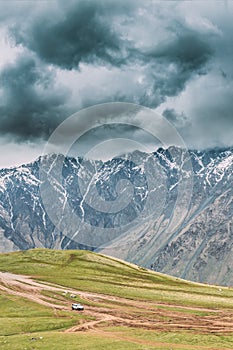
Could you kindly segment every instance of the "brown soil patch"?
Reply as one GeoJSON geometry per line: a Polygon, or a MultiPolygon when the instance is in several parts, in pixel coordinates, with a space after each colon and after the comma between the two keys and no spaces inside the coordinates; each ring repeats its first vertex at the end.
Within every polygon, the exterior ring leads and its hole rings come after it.
{"type": "MultiPolygon", "coordinates": [[[[192,307],[186,307],[178,305],[164,304],[154,303],[150,301],[139,301],[105,295],[74,290],[65,288],[57,285],[53,285],[35,281],[31,277],[26,276],[0,272],[0,289],[8,293],[26,298],[43,305],[55,309],[67,310],[71,312],[71,301],[59,301],[49,296],[41,295],[42,291],[61,292],[66,292],[75,294],[87,301],[98,302],[105,306],[95,306],[85,305],[84,314],[95,318],[95,321],[86,321],[67,330],[64,332],[79,332],[88,331],[103,332],[103,327],[118,325],[137,328],[159,331],[181,331],[188,330],[197,333],[202,333],[209,334],[214,333],[229,334],[233,333],[233,311],[208,309],[192,307]],[[186,312],[189,310],[210,312],[210,314],[203,316],[186,312]],[[173,310],[176,306],[180,311],[173,310]],[[166,308],[161,308],[161,305],[166,306],[166,308]]],[[[115,333],[110,333],[114,337],[115,333]]],[[[171,345],[175,348],[177,346],[171,345]]]]}

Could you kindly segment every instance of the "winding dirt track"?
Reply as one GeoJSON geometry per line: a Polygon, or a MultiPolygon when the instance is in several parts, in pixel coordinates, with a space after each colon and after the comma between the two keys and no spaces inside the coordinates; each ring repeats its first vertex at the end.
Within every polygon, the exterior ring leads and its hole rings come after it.
{"type": "MultiPolygon", "coordinates": [[[[42,282],[35,281],[32,277],[0,272],[0,290],[15,295],[29,299],[35,302],[54,309],[66,310],[67,312],[71,312],[71,302],[65,298],[58,303],[55,298],[43,295],[41,291],[60,292],[65,294],[70,293],[77,295],[86,303],[84,314],[93,317],[93,321],[82,320],[80,324],[74,326],[64,331],[67,332],[89,332],[96,335],[126,340],[133,342],[159,346],[158,343],[127,337],[126,335],[115,332],[107,331],[107,327],[117,325],[159,331],[175,331],[190,330],[195,333],[202,333],[209,334],[213,333],[224,334],[233,334],[233,311],[200,308],[196,307],[187,307],[162,303],[161,304],[148,301],[140,301],[94,293],[80,291],[42,282]],[[205,316],[198,315],[198,311],[202,311],[207,312],[205,316]],[[173,309],[179,307],[179,311],[173,309]]],[[[189,349],[216,349],[216,348],[201,346],[193,346],[189,349]]],[[[173,348],[188,348],[188,345],[183,345],[172,344],[173,348]]]]}

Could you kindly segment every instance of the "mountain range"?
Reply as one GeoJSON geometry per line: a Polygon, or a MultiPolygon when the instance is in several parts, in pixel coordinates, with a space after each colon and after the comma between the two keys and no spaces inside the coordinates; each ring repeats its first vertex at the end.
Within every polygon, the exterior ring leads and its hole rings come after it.
{"type": "Polygon", "coordinates": [[[204,150],[204,151],[191,150],[187,151],[176,147],[165,148],[160,148],[151,154],[137,151],[104,162],[53,154],[42,156],[34,162],[13,168],[0,170],[0,246],[2,252],[31,249],[37,247],[57,249],[85,249],[105,253],[157,271],[195,281],[226,285],[233,285],[233,266],[232,262],[233,242],[233,148],[204,150]]]}

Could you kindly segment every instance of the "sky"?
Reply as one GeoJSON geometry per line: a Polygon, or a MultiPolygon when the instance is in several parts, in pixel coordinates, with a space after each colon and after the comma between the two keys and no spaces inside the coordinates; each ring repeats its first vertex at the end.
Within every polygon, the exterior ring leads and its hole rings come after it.
{"type": "MultiPolygon", "coordinates": [[[[0,145],[1,149],[0,168],[8,167],[31,161],[43,153],[44,145],[57,127],[72,114],[83,109],[100,103],[119,102],[135,103],[152,109],[168,120],[181,136],[188,148],[202,149],[216,147],[227,147],[233,144],[233,1],[204,1],[98,0],[52,1],[0,1],[0,145]]],[[[101,133],[114,138],[118,134],[121,139],[129,137],[129,128],[112,130],[101,128],[99,136],[94,131],[87,134],[84,144],[93,143],[94,138],[101,139],[101,133]]],[[[101,145],[99,154],[107,156],[109,147],[101,145]]],[[[112,147],[121,153],[124,142],[120,141],[112,147]]],[[[146,144],[146,140],[138,133],[140,142],[146,144]]],[[[142,117],[141,128],[145,122],[142,117]]]]}

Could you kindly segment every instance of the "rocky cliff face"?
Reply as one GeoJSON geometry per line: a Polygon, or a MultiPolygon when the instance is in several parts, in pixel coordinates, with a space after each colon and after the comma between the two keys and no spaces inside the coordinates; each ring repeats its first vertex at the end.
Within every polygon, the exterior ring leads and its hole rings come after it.
{"type": "Polygon", "coordinates": [[[80,158],[65,158],[60,155],[52,155],[41,158],[33,163],[10,169],[0,170],[0,244],[2,252],[37,247],[44,247],[62,249],[87,249],[101,251],[137,263],[155,270],[197,281],[233,285],[233,263],[232,259],[233,241],[233,149],[184,152],[174,146],[166,150],[162,148],[151,154],[137,152],[105,162],[84,160],[80,158]]]}

